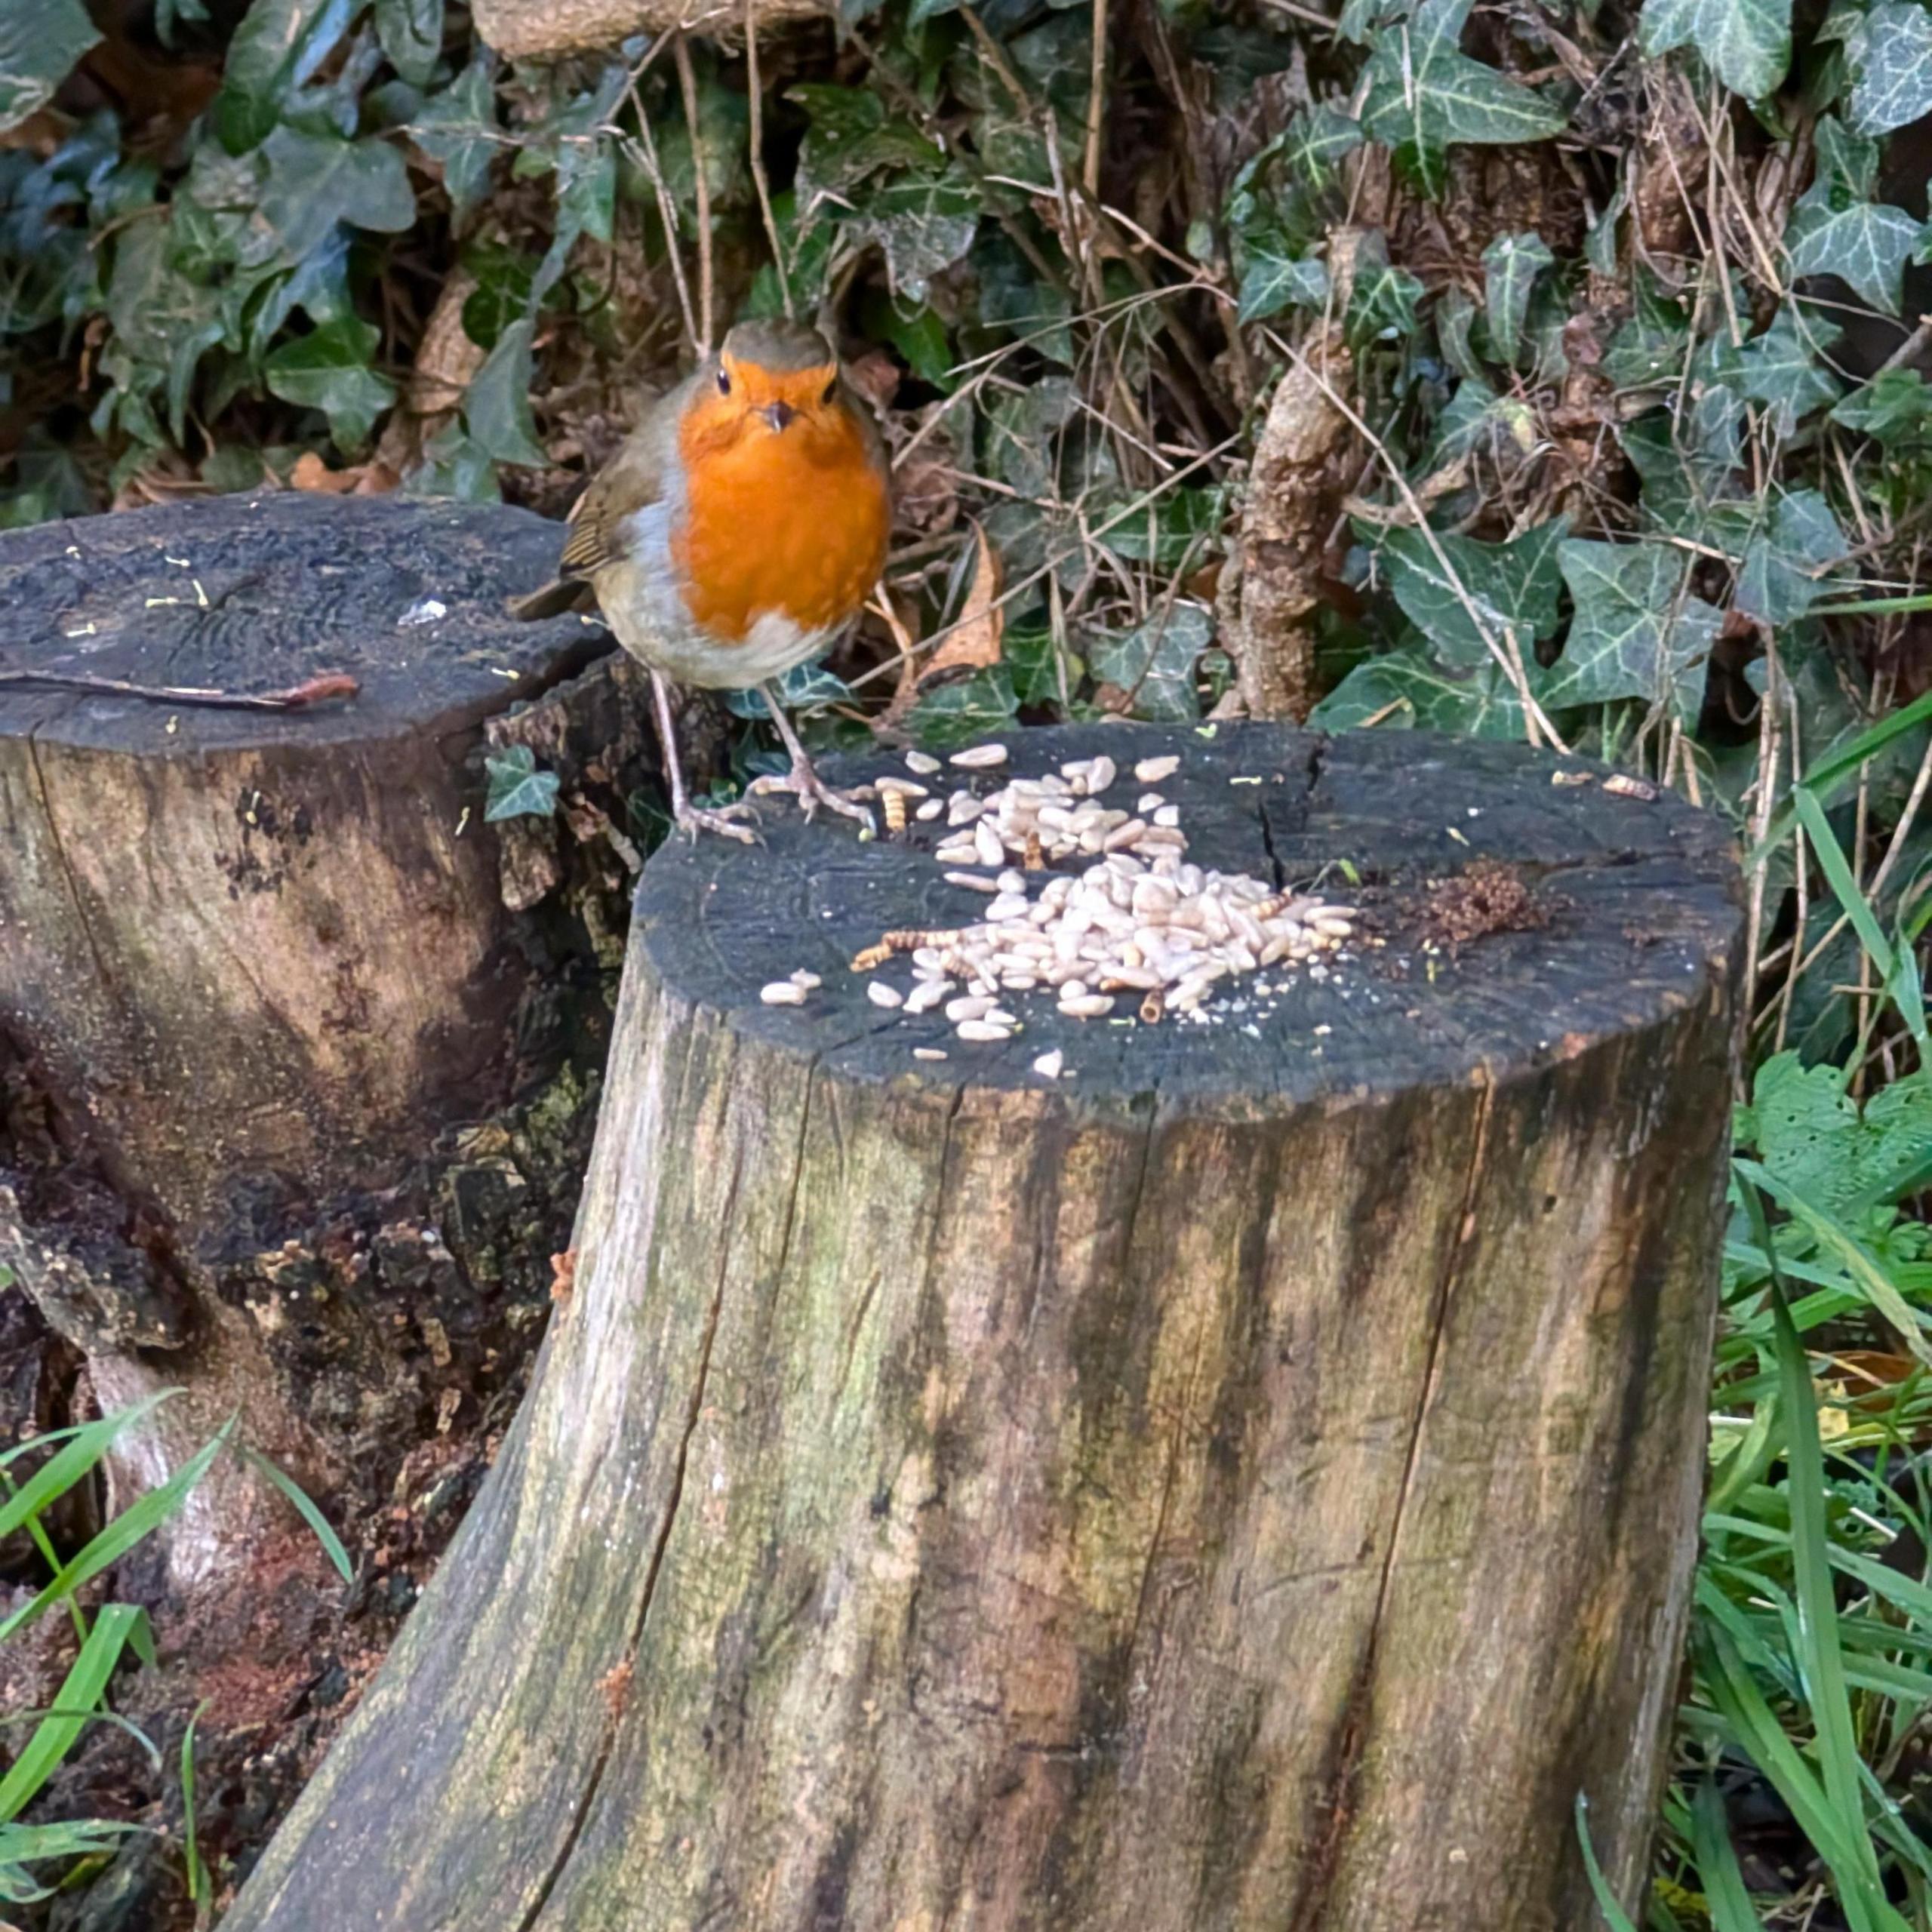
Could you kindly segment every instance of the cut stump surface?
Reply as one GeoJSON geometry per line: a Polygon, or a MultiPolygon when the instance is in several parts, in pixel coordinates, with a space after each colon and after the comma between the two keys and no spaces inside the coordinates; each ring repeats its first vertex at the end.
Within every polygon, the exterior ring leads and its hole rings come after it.
{"type": "Polygon", "coordinates": [[[1205,1024],[1063,1020],[1045,994],[1008,995],[1024,1030],[992,1045],[872,1004],[849,960],[888,929],[957,926],[985,911],[920,851],[768,811],[762,848],[672,846],[647,868],[577,1247],[575,1281],[515,1430],[421,1607],[227,1919],[224,1932],[657,1932],[1080,1927],[1082,1932],[1571,1932],[1592,1916],[1572,1817],[1580,1792],[1611,1879],[1632,1909],[1641,1890],[1691,1572],[1717,1272],[1741,915],[1725,833],[1684,804],[1551,783],[1551,761],[1513,747],[1224,727],[1217,734],[1093,728],[1014,734],[1012,773],[1106,751],[1121,763],[1171,749],[1190,858],[1358,903],[1381,946],[1218,989],[1205,1024]],[[1485,931],[1454,884],[1478,858],[1506,864],[1534,900],[1485,931]],[[802,1006],[763,1004],[759,987],[805,968],[823,980],[802,1006]]]}

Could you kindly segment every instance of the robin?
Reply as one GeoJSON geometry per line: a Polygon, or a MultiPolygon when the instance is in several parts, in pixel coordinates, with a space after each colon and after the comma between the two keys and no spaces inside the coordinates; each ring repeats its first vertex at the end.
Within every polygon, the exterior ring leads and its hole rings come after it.
{"type": "Polygon", "coordinates": [[[712,689],[760,689],[791,758],[789,776],[758,779],[750,789],[793,792],[808,817],[821,805],[870,824],[866,808],[820,780],[780,702],[774,680],[828,649],[855,619],[883,569],[891,521],[888,467],[876,425],[842,379],[834,352],[822,334],[802,325],[773,320],[740,323],[694,373],[657,402],[577,502],[555,582],[518,602],[518,615],[543,618],[595,599],[618,641],[649,669],[676,826],[690,832],[705,828],[750,842],[742,804],[712,811],[693,807],[685,789],[673,733],[668,681],[712,689]]]}

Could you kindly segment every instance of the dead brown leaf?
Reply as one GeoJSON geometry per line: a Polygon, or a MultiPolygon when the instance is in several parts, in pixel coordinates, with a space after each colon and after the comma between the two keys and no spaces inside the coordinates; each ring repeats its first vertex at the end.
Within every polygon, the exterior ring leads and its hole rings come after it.
{"type": "Polygon", "coordinates": [[[976,552],[973,579],[961,615],[920,674],[920,685],[931,684],[940,673],[962,668],[986,669],[1001,661],[1005,611],[997,603],[1003,584],[1003,569],[1000,558],[976,520],[973,523],[976,552]]]}

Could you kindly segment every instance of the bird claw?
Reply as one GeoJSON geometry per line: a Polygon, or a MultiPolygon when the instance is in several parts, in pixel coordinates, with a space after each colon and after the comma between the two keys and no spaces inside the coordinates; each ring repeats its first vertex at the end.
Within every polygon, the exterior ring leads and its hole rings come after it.
{"type": "Polygon", "coordinates": [[[746,844],[755,844],[759,842],[752,828],[740,822],[740,817],[749,810],[749,805],[741,802],[718,808],[699,808],[686,804],[674,814],[675,829],[688,835],[695,844],[700,831],[709,831],[746,844]]]}
{"type": "MultiPolygon", "coordinates": [[[[797,797],[804,816],[810,822],[820,805],[858,822],[868,837],[876,835],[876,825],[872,813],[858,801],[857,793],[844,792],[823,783],[808,761],[798,761],[786,776],[768,775],[754,780],[747,789],[752,795],[785,792],[797,797]]],[[[871,788],[858,788],[859,791],[871,795],[871,788]]]]}

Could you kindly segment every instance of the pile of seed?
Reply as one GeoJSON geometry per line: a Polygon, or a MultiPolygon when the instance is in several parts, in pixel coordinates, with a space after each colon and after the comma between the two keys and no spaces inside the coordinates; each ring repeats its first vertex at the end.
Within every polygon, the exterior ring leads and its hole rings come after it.
{"type": "MultiPolygon", "coordinates": [[[[944,804],[951,830],[935,855],[949,866],[949,881],[989,896],[984,921],[949,931],[893,932],[854,960],[854,970],[871,971],[897,955],[909,954],[912,982],[905,989],[876,978],[867,987],[874,1004],[917,1014],[940,1006],[962,1041],[990,1043],[1011,1038],[1020,1023],[1001,995],[1053,989],[1060,1014],[1083,1020],[1114,1016],[1118,995],[1132,995],[1144,1023],[1170,1014],[1204,1021],[1203,1004],[1219,980],[1340,949],[1352,934],[1352,915],[1310,895],[1280,892],[1259,878],[1205,869],[1189,861],[1177,808],[1146,789],[1131,812],[1102,801],[1120,776],[1113,759],[1103,756],[1064,764],[1057,774],[1012,780],[986,797],[958,790],[944,804]],[[1078,873],[1046,871],[1054,861],[1092,861],[1078,873]]],[[[935,774],[937,761],[911,752],[912,780],[881,781],[881,789],[922,798],[919,815],[935,819],[938,803],[917,780],[935,774]]],[[[987,770],[1005,762],[1004,747],[986,744],[954,755],[955,766],[987,770]]],[[[1142,787],[1156,786],[1179,768],[1177,756],[1143,759],[1132,774],[1142,787]]]]}

